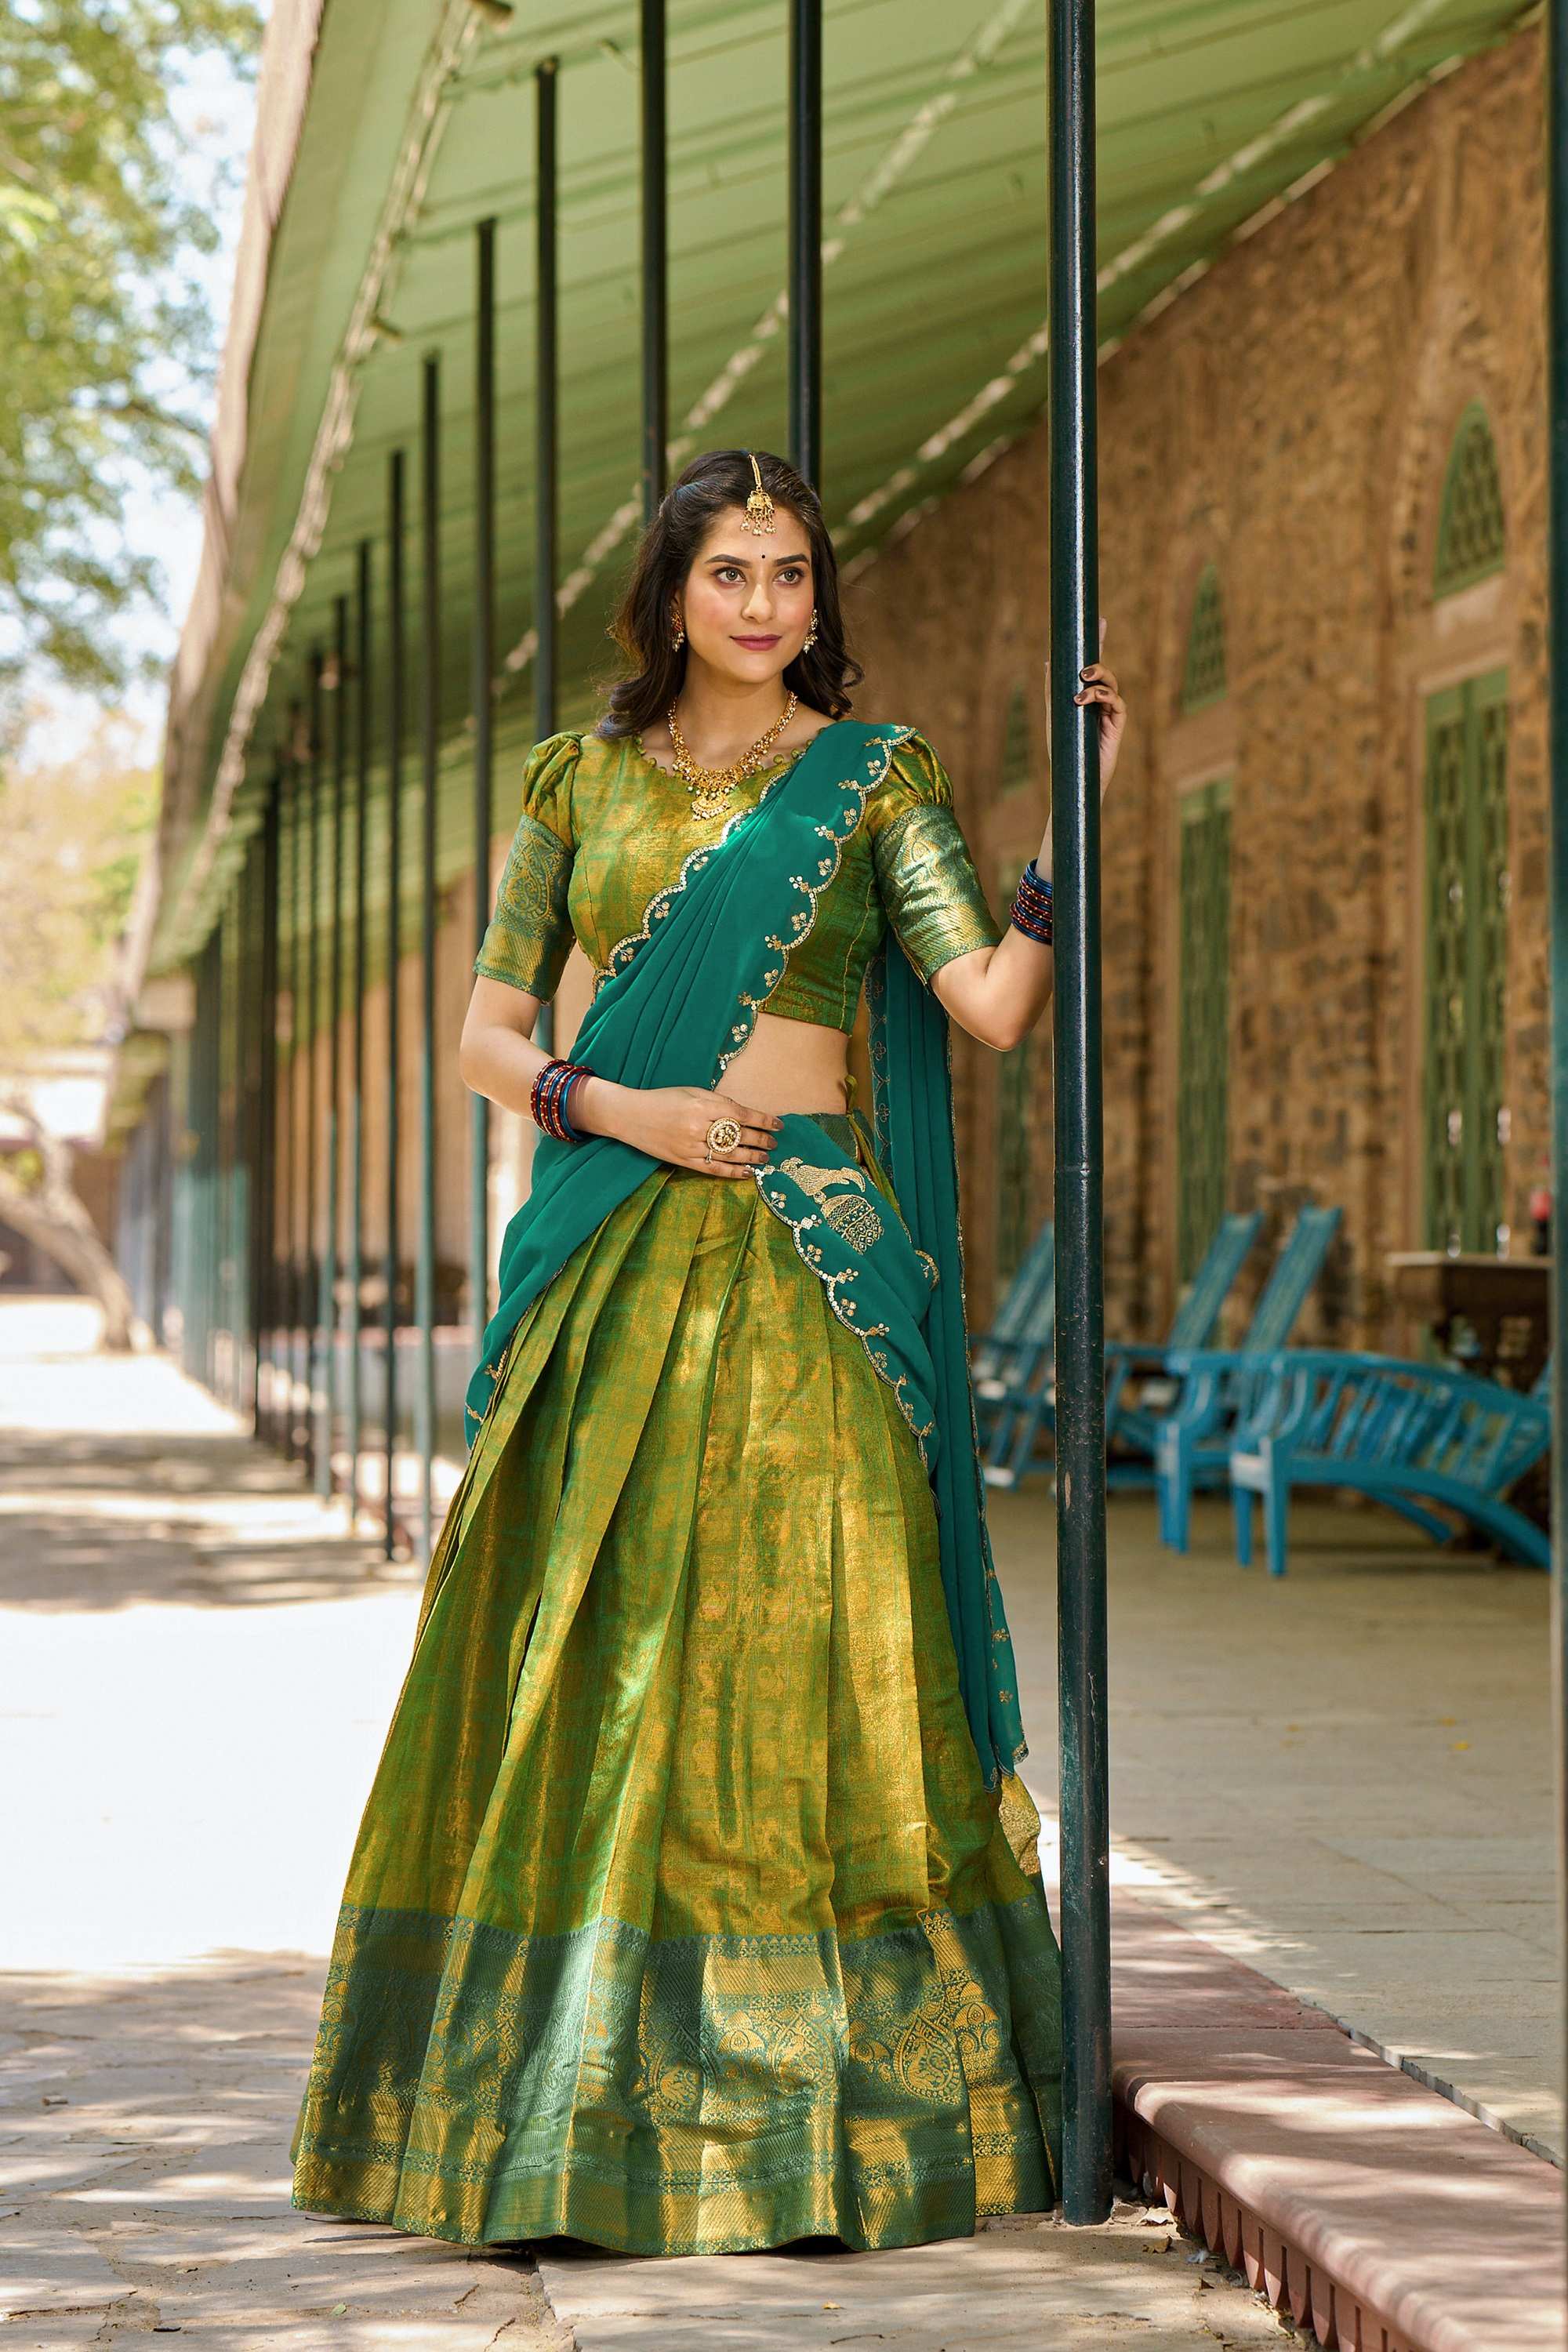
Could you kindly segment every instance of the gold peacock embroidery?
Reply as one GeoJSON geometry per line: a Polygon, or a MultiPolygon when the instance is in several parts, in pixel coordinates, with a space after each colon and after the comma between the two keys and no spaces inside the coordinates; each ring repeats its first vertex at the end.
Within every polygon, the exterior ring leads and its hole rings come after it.
{"type": "Polygon", "coordinates": [[[868,1190],[867,1179],[858,1168],[851,1165],[822,1170],[793,1155],[778,1163],[780,1171],[817,1203],[823,1216],[851,1249],[863,1255],[883,1234],[882,1220],[868,1200],[847,1192],[830,1196],[828,1186],[854,1184],[862,1197],[868,1190]]]}

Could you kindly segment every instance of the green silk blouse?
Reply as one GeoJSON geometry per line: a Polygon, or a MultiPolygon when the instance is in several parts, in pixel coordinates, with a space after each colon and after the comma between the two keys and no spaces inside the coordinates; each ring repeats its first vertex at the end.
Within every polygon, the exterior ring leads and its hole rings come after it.
{"type": "MultiPolygon", "coordinates": [[[[605,738],[591,731],[558,733],[533,747],[523,767],[521,815],[475,971],[548,1000],[554,993],[574,940],[580,943],[600,982],[631,951],[655,894],[675,883],[689,852],[720,836],[725,819],[694,820],[689,787],[642,752],[635,738],[605,738]]],[[[900,744],[816,905],[816,920],[766,1002],[769,1013],[851,1031],[868,963],[890,923],[913,968],[926,983],[942,964],[1001,937],[953,812],[951,782],[926,739],[914,733],[900,744]]],[[[728,798],[732,814],[752,805],[793,752],[747,778],[728,798]]]]}

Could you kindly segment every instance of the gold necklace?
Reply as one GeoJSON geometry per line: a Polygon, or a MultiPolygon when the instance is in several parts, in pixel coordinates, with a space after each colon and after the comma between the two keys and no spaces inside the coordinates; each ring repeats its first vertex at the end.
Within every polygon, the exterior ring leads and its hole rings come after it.
{"type": "Polygon", "coordinates": [[[798,697],[792,691],[781,717],[735,761],[725,767],[708,769],[697,764],[679,732],[673,702],[666,715],[674,753],[675,772],[687,783],[692,794],[692,816],[701,821],[723,814],[730,792],[763,764],[768,751],[792,720],[798,705],[798,697]]]}

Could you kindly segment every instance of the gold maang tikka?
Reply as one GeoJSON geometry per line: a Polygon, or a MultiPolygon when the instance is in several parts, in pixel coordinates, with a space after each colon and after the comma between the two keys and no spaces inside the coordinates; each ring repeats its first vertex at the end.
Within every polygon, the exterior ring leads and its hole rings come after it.
{"type": "Polygon", "coordinates": [[[755,535],[772,534],[776,529],[776,511],[773,500],[763,484],[760,469],[755,453],[748,451],[753,472],[755,486],[748,497],[742,528],[755,535]]]}

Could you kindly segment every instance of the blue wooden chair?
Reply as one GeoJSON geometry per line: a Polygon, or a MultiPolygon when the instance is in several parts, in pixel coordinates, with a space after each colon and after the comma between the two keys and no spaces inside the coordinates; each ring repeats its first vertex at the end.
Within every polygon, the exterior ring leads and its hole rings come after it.
{"type": "Polygon", "coordinates": [[[983,1385],[987,1395],[999,1395],[1005,1383],[1016,1349],[1027,1333],[1031,1313],[1037,1309],[1043,1290],[1054,1291],[1055,1265],[1053,1223],[1045,1221],[1012,1278],[988,1330],[972,1340],[971,1370],[978,1396],[983,1385]]]}
{"type": "Polygon", "coordinates": [[[1294,1487],[1309,1486],[1361,1492],[1401,1515],[1442,1543],[1450,1542],[1457,1529],[1438,1513],[1445,1510],[1495,1539],[1508,1557],[1543,1569],[1550,1565],[1549,1538],[1504,1498],[1516,1481],[1543,1456],[1551,1443],[1551,1410],[1542,1384],[1527,1395],[1454,1370],[1371,1355],[1281,1350],[1266,1366],[1248,1412],[1237,1426],[1229,1459],[1238,1561],[1252,1563],[1255,1503],[1263,1504],[1268,1571],[1277,1577],[1286,1572],[1289,1497],[1294,1487]]]}
{"type": "Polygon", "coordinates": [[[1054,1358],[1056,1307],[1056,1274],[1053,1225],[1047,1224],[1030,1255],[1035,1263],[1029,1286],[1011,1317],[1005,1336],[984,1342],[976,1350],[974,1397],[978,1433],[989,1445],[999,1416],[1006,1412],[1009,1399],[1048,1380],[1054,1358]]]}
{"type": "Polygon", "coordinates": [[[1261,1212],[1230,1213],[1223,1219],[1175,1316],[1164,1343],[1110,1342],[1106,1345],[1108,1487],[1149,1486],[1153,1483],[1153,1456],[1159,1419],[1174,1405],[1180,1388],[1167,1370],[1168,1350],[1201,1349],[1211,1339],[1225,1305],[1263,1223],[1261,1212]]]}
{"type": "Polygon", "coordinates": [[[1228,1479],[1230,1450],[1238,1418],[1249,1411],[1258,1395],[1260,1366],[1283,1348],[1324,1263],[1342,1216],[1340,1208],[1303,1208],[1258,1300],[1249,1328],[1238,1349],[1166,1350],[1164,1369],[1183,1384],[1173,1412],[1159,1421],[1155,1433],[1154,1466],[1162,1541],[1184,1553],[1189,1546],[1191,1501],[1194,1487],[1224,1486],[1228,1479]]]}
{"type": "MultiPolygon", "coordinates": [[[[1054,1316],[1051,1346],[994,1391],[984,1471],[988,1483],[1014,1486],[1028,1473],[1042,1428],[1055,1429],[1054,1316]]],[[[1236,1214],[1224,1218],[1173,1322],[1167,1347],[1178,1341],[1196,1347],[1210,1336],[1260,1223],[1261,1213],[1236,1214]]],[[[1108,1348],[1108,1429],[1135,1362],[1147,1361],[1157,1370],[1164,1349],[1131,1347],[1124,1349],[1125,1362],[1108,1348]]]]}

